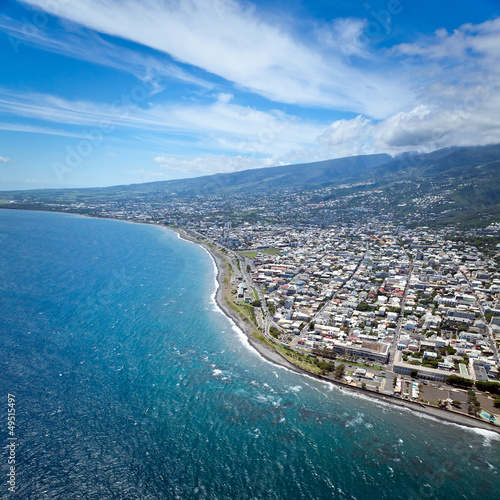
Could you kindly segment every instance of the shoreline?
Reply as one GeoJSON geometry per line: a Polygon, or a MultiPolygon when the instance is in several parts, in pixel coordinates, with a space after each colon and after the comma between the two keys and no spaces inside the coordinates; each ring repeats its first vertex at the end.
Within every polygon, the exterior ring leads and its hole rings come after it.
{"type": "Polygon", "coordinates": [[[381,402],[411,411],[418,417],[419,412],[424,417],[431,417],[445,423],[463,426],[473,429],[478,429],[490,431],[500,434],[500,427],[468,415],[451,410],[446,410],[422,403],[403,400],[373,391],[352,386],[312,373],[297,366],[286,359],[278,352],[259,341],[254,335],[255,327],[242,319],[239,314],[228,305],[225,299],[225,278],[227,277],[226,264],[218,253],[204,243],[180,228],[167,228],[178,234],[180,238],[198,245],[207,251],[211,257],[216,267],[216,275],[217,289],[215,293],[215,300],[222,313],[245,335],[251,347],[255,349],[259,355],[268,361],[302,375],[308,376],[325,383],[329,383],[339,388],[372,400],[376,402],[381,402]]]}
{"type": "Polygon", "coordinates": [[[229,306],[225,299],[225,279],[227,275],[226,268],[227,264],[222,260],[221,256],[196,236],[190,236],[185,230],[147,222],[116,219],[69,212],[48,211],[21,209],[28,211],[59,213],[95,219],[102,219],[141,224],[150,225],[174,232],[182,239],[197,245],[206,250],[214,262],[216,270],[216,283],[215,302],[223,314],[244,334],[249,344],[261,357],[270,362],[299,374],[308,376],[325,383],[332,384],[338,388],[379,403],[387,404],[411,411],[417,416],[435,419],[442,423],[462,426],[472,429],[478,429],[490,431],[500,434],[500,426],[495,425],[468,415],[451,410],[440,409],[431,405],[399,399],[383,394],[353,386],[312,373],[293,364],[275,350],[261,342],[254,336],[255,327],[242,319],[240,315],[229,306]]]}
{"type": "Polygon", "coordinates": [[[182,229],[167,228],[178,234],[180,238],[193,243],[201,247],[207,251],[215,264],[217,288],[215,294],[215,302],[221,311],[244,335],[247,339],[251,347],[255,349],[260,356],[271,362],[300,374],[304,374],[314,375],[304,371],[284,358],[277,352],[269,348],[264,344],[258,341],[253,334],[255,327],[243,321],[239,314],[230,308],[225,299],[224,294],[224,280],[226,277],[226,265],[218,254],[213,251],[209,246],[191,236],[182,229]]]}

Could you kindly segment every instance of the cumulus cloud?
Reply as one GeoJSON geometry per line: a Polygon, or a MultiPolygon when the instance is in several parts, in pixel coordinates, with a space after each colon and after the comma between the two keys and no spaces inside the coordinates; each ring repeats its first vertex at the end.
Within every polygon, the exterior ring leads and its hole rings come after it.
{"type": "Polygon", "coordinates": [[[355,118],[350,120],[341,119],[335,122],[324,132],[318,138],[319,143],[339,156],[348,156],[358,154],[369,154],[373,152],[373,149],[370,138],[370,132],[373,127],[373,122],[360,115],[355,118]]]}
{"type": "Polygon", "coordinates": [[[472,100],[463,106],[450,109],[444,109],[434,106],[421,105],[408,112],[401,112],[377,123],[359,116],[352,120],[341,120],[331,125],[318,139],[322,146],[336,153],[360,154],[381,153],[397,154],[407,151],[427,152],[450,146],[470,146],[500,143],[500,124],[497,119],[500,109],[500,99],[496,97],[484,102],[472,100]]]}
{"type": "Polygon", "coordinates": [[[6,164],[9,163],[13,163],[13,161],[9,158],[4,156],[0,156],[0,163],[6,164]]]}
{"type": "Polygon", "coordinates": [[[422,40],[414,43],[406,43],[398,45],[394,48],[394,52],[400,54],[408,56],[419,56],[427,59],[438,60],[448,59],[453,60],[467,60],[472,63],[471,53],[483,56],[497,60],[500,55],[499,37],[500,27],[500,18],[496,18],[476,25],[469,23],[463,25],[451,33],[444,29],[439,29],[430,37],[426,37],[422,40]]]}
{"type": "Polygon", "coordinates": [[[410,150],[425,152],[449,146],[468,146],[500,143],[500,65],[500,18],[477,25],[467,24],[449,34],[446,30],[439,30],[432,36],[411,44],[401,44],[390,52],[400,57],[404,55],[409,72],[419,84],[417,95],[420,104],[393,114],[379,121],[360,116],[350,120],[341,120],[334,123],[318,137],[318,142],[324,147],[333,151],[370,152],[383,152],[394,154],[410,150]],[[419,59],[408,67],[408,57],[419,59]]]}

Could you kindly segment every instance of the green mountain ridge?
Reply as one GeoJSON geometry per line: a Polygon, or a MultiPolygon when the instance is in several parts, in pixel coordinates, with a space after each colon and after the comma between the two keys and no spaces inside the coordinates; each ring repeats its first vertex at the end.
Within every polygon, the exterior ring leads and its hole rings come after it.
{"type": "Polygon", "coordinates": [[[424,154],[405,153],[393,158],[385,154],[356,156],[311,163],[263,168],[193,178],[98,188],[74,189],[54,189],[0,192],[0,206],[14,208],[32,207],[42,204],[100,203],[141,202],[167,203],[171,200],[182,198],[213,196],[248,196],[287,195],[293,193],[307,193],[310,200],[319,201],[345,197],[344,207],[360,206],[372,209],[388,210],[399,216],[408,218],[414,212],[423,220],[428,218],[438,224],[471,224],[489,221],[500,221],[500,144],[475,147],[451,147],[424,154]]]}

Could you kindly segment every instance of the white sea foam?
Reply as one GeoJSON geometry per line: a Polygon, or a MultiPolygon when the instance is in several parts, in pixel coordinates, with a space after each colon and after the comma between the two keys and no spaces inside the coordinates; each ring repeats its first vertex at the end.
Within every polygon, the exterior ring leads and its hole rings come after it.
{"type": "Polygon", "coordinates": [[[470,428],[468,429],[483,437],[483,446],[488,447],[490,447],[492,441],[500,441],[500,435],[494,432],[495,431],[490,431],[485,429],[477,428],[470,428]]]}
{"type": "Polygon", "coordinates": [[[364,424],[364,419],[363,421],[364,414],[360,413],[358,413],[356,418],[353,419],[349,421],[346,425],[346,427],[358,426],[359,425],[364,424]]]}
{"type": "Polygon", "coordinates": [[[276,407],[278,407],[282,404],[282,399],[278,397],[271,395],[258,395],[255,400],[262,402],[269,403],[276,407]]]}
{"type": "Polygon", "coordinates": [[[259,438],[261,435],[261,431],[259,430],[261,429],[255,428],[252,433],[253,437],[255,438],[259,438]]]}

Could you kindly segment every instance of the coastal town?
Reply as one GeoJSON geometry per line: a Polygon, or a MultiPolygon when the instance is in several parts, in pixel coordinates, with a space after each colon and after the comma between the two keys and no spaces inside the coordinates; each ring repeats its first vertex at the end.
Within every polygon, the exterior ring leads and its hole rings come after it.
{"type": "Polygon", "coordinates": [[[415,227],[408,227],[389,213],[359,208],[333,210],[325,220],[324,208],[309,203],[311,197],[298,200],[296,194],[293,202],[247,199],[247,209],[253,201],[256,207],[262,202],[268,209],[258,221],[233,216],[240,209],[239,197],[233,197],[225,204],[216,197],[191,203],[177,200],[168,206],[151,204],[79,204],[44,208],[137,222],[153,223],[171,228],[203,245],[218,261],[220,273],[225,266],[222,299],[226,313],[232,317],[252,340],[299,369],[353,389],[470,417],[493,426],[500,425],[499,347],[500,343],[500,224],[492,223],[485,227],[472,229],[415,227]]]}

